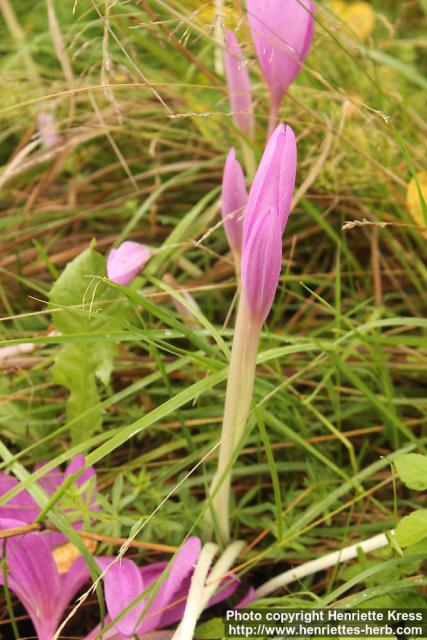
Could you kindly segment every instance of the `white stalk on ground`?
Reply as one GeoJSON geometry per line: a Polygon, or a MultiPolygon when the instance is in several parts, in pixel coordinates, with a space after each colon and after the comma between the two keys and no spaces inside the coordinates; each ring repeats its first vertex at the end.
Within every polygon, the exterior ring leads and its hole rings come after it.
{"type": "Polygon", "coordinates": [[[197,562],[192,578],[183,617],[171,640],[192,640],[195,627],[200,614],[199,609],[204,588],[211,564],[218,550],[217,544],[207,543],[203,547],[197,562]]]}
{"type": "Polygon", "coordinates": [[[226,544],[230,539],[229,524],[229,502],[231,483],[231,471],[230,466],[232,459],[243,433],[250,409],[255,373],[257,352],[261,327],[258,323],[253,321],[247,310],[243,295],[239,302],[226,393],[218,463],[218,467],[211,486],[212,506],[215,521],[218,526],[222,542],[226,544]]]}
{"type": "MultiPolygon", "coordinates": [[[[364,541],[359,542],[311,561],[304,563],[295,569],[291,569],[283,573],[276,576],[257,588],[254,594],[254,599],[260,599],[265,597],[291,583],[318,572],[335,566],[350,560],[356,558],[359,550],[368,553],[387,546],[390,544],[387,534],[383,533],[374,536],[364,541]]],[[[388,535],[393,535],[395,531],[391,530],[388,535]]]]}
{"type": "Polygon", "coordinates": [[[245,541],[238,540],[227,547],[215,564],[207,577],[206,584],[202,590],[198,592],[194,591],[194,598],[189,605],[188,600],[182,621],[176,630],[172,640],[192,640],[194,629],[200,616],[209,603],[212,598],[221,587],[221,580],[227,579],[227,575],[231,568],[234,562],[245,546],[245,541]]]}

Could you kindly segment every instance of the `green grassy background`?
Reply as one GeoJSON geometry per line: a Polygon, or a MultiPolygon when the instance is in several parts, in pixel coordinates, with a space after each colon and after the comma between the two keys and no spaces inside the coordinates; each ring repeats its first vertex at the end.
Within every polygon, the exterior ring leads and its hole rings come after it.
{"type": "MultiPolygon", "coordinates": [[[[190,0],[107,2],[80,0],[54,4],[61,37],[49,26],[46,2],[12,1],[18,32],[0,18],[0,162],[2,166],[0,284],[2,345],[37,342],[39,349],[1,363],[1,468],[11,470],[37,493],[32,465],[42,459],[54,467],[82,451],[97,468],[103,507],[95,524],[87,521],[87,528],[103,535],[126,537],[137,522],[139,540],[179,545],[191,531],[204,537],[205,492],[215,468],[215,447],[219,437],[233,319],[227,315],[236,292],[235,276],[219,216],[218,196],[223,165],[229,146],[239,147],[239,134],[232,124],[223,77],[215,72],[211,6],[190,0]],[[66,298],[63,309],[48,304],[51,288],[65,267],[95,240],[96,250],[105,256],[112,244],[128,237],[160,249],[130,291],[103,285],[95,320],[87,301],[66,298]],[[160,281],[169,272],[192,294],[200,307],[199,328],[187,330],[160,281]],[[66,347],[74,384],[81,384],[77,404],[84,418],[67,417],[68,389],[54,376],[54,363],[66,347]],[[33,146],[39,112],[54,111],[61,143],[52,151],[33,146]],[[101,384],[92,374],[107,351],[114,363],[101,384]],[[68,304],[77,305],[70,325],[60,325],[70,314],[68,304]],[[63,336],[47,335],[56,328],[63,336]]],[[[394,477],[392,461],[398,451],[426,452],[425,228],[415,223],[406,206],[406,187],[412,175],[426,168],[426,2],[377,0],[375,29],[363,42],[338,19],[324,2],[319,4],[314,43],[306,64],[282,104],[280,116],[298,134],[298,187],[316,170],[315,179],[293,209],[285,234],[283,271],[274,307],[262,334],[252,416],[244,448],[235,465],[232,533],[254,545],[241,560],[243,582],[258,584],[285,569],[390,528],[423,501],[423,495],[407,490],[394,477]]],[[[305,579],[268,603],[284,606],[331,604],[346,598],[349,606],[391,590],[384,603],[426,606],[424,574],[420,562],[396,562],[400,551],[383,551],[341,568],[305,579]]],[[[257,121],[254,152],[259,159],[264,147],[269,102],[239,2],[234,5],[253,83],[257,121]]],[[[76,628],[81,633],[87,621],[83,612],[76,628]]],[[[100,543],[99,550],[112,551],[117,547],[100,543]]],[[[145,552],[140,556],[145,562],[158,555],[145,552]]]]}

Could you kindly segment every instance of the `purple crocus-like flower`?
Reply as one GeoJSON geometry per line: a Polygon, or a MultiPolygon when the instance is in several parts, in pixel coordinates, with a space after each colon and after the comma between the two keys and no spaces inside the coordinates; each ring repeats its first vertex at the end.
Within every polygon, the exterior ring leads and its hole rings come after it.
{"type": "Polygon", "coordinates": [[[315,6],[312,0],[247,0],[247,13],[253,39],[262,71],[269,88],[272,104],[272,113],[276,114],[283,96],[298,73],[307,55],[311,45],[313,35],[315,6]]]}
{"type": "Polygon", "coordinates": [[[248,198],[243,170],[236,157],[235,149],[232,147],[228,153],[224,168],[222,184],[222,197],[221,199],[224,227],[230,247],[236,255],[240,255],[242,242],[243,224],[243,217],[248,198]]]}
{"type": "Polygon", "coordinates": [[[53,113],[44,111],[39,113],[37,119],[37,125],[41,142],[46,149],[50,149],[59,143],[59,139],[56,122],[53,113]]]}
{"type": "Polygon", "coordinates": [[[259,215],[254,225],[251,233],[246,243],[242,257],[242,280],[246,302],[255,321],[261,324],[266,320],[274,299],[280,275],[282,254],[282,236],[277,212],[273,207],[269,208],[259,215]]]}
{"type": "Polygon", "coordinates": [[[245,62],[237,37],[233,31],[227,30],[225,34],[225,69],[230,103],[234,122],[236,127],[240,129],[248,138],[252,138],[254,129],[254,119],[252,107],[251,86],[249,77],[245,62]]]}
{"type": "MultiPolygon", "coordinates": [[[[17,596],[25,607],[34,625],[39,640],[51,640],[63,616],[67,606],[90,576],[84,558],[71,554],[71,562],[60,562],[61,553],[57,556],[57,546],[66,542],[66,537],[58,532],[45,531],[28,533],[8,538],[5,547],[0,544],[0,556],[6,567],[8,588],[17,596]]],[[[27,490],[22,490],[10,499],[0,504],[0,530],[24,527],[35,519],[40,513],[40,508],[27,490]]],[[[48,495],[55,493],[65,480],[85,466],[85,460],[82,454],[74,457],[64,474],[57,467],[44,475],[38,482],[48,495]]],[[[76,480],[76,486],[82,490],[82,496],[93,510],[98,508],[89,489],[85,484],[95,476],[94,468],[88,467],[76,480]]],[[[5,494],[19,485],[17,480],[5,473],[0,473],[0,502],[5,494]]],[[[4,584],[4,574],[0,570],[0,584],[4,584]]],[[[81,527],[81,522],[76,522],[76,528],[81,527]]]]}
{"type": "MultiPolygon", "coordinates": [[[[2,502],[2,496],[19,485],[19,483],[15,478],[4,472],[0,472],[0,518],[10,518],[18,520],[25,524],[32,523],[39,514],[41,509],[27,490],[23,490],[5,503],[2,502]]],[[[52,495],[70,475],[79,471],[85,464],[85,458],[81,455],[77,455],[72,460],[64,473],[58,468],[54,468],[38,480],[39,485],[45,490],[48,495],[52,495]]],[[[92,467],[88,467],[79,477],[76,481],[76,486],[80,488],[88,481],[95,476],[95,472],[92,467]]],[[[86,499],[91,501],[92,509],[97,508],[87,490],[83,495],[86,499]]],[[[35,466],[34,471],[41,467],[41,464],[35,466]]]]}
{"type": "Polygon", "coordinates": [[[295,135],[291,127],[282,124],[277,126],[269,140],[262,157],[249,194],[244,222],[244,235],[243,244],[247,240],[257,216],[266,211],[268,207],[272,207],[276,210],[280,223],[281,235],[283,234],[288,218],[295,181],[297,155],[295,135]]]}
{"type": "MultiPolygon", "coordinates": [[[[126,559],[113,563],[111,558],[96,558],[101,570],[106,570],[104,581],[105,596],[108,614],[107,624],[113,622],[113,627],[103,637],[119,640],[129,640],[135,636],[142,637],[165,628],[181,619],[184,611],[191,580],[195,566],[201,551],[201,541],[196,537],[191,537],[182,546],[169,566],[166,562],[155,563],[139,569],[132,560],[126,559]],[[121,615],[131,604],[135,604],[126,614],[121,615]],[[146,590],[147,595],[140,598],[146,590]],[[113,621],[120,616],[119,620],[113,621]]],[[[208,604],[212,605],[225,599],[233,593],[239,583],[238,578],[225,579],[225,584],[208,604]]],[[[98,626],[85,640],[93,639],[99,631],[98,626]]]]}
{"type": "Polygon", "coordinates": [[[249,195],[244,223],[242,253],[242,286],[249,312],[258,323],[262,324],[270,311],[277,287],[281,268],[282,246],[282,236],[288,219],[296,171],[296,139],[290,126],[279,125],[269,140],[262,158],[249,195]]]}
{"type": "MultiPolygon", "coordinates": [[[[77,558],[66,573],[62,573],[58,570],[48,537],[42,533],[29,533],[7,539],[5,557],[3,557],[4,545],[0,545],[0,557],[5,563],[8,587],[19,599],[25,607],[33,623],[39,640],[51,640],[62,618],[67,607],[75,595],[89,578],[89,573],[85,562],[82,557],[77,558]]],[[[0,518],[0,530],[21,527],[24,523],[18,519],[0,518]]],[[[0,575],[0,584],[4,584],[4,571],[0,575]]]]}
{"type": "MultiPolygon", "coordinates": [[[[41,509],[28,491],[24,489],[5,502],[1,497],[19,485],[18,481],[13,477],[0,471],[0,518],[20,520],[20,526],[32,523],[40,513],[41,509]]],[[[53,495],[65,480],[72,474],[77,472],[85,466],[85,457],[77,454],[72,460],[64,473],[58,468],[54,468],[38,480],[38,484],[45,490],[48,495],[53,495]]],[[[67,539],[61,532],[49,531],[44,534],[46,540],[52,549],[58,545],[66,543],[67,539]]],[[[93,486],[85,488],[82,496],[92,511],[96,511],[99,507],[94,498],[93,493],[96,489],[96,482],[93,486]]],[[[90,480],[96,476],[93,467],[88,467],[79,477],[76,481],[75,486],[81,488],[90,480]]],[[[82,527],[82,522],[78,519],[73,524],[77,530],[82,527]]],[[[34,472],[42,465],[38,464],[34,469],[34,472]]]]}
{"type": "Polygon", "coordinates": [[[262,325],[269,314],[278,285],[282,255],[282,237],[289,214],[296,173],[296,139],[290,126],[279,125],[269,139],[251,188],[244,217],[241,266],[241,294],[238,307],[228,377],[217,469],[211,487],[213,515],[223,542],[227,543],[230,538],[228,511],[231,483],[230,470],[236,449],[240,447],[246,424],[250,412],[256,368],[257,353],[262,325]]]}
{"type": "Polygon", "coordinates": [[[107,262],[107,274],[109,279],[114,282],[121,285],[128,285],[134,279],[150,258],[152,254],[152,249],[139,243],[131,241],[125,241],[116,249],[111,249],[107,262]]]}

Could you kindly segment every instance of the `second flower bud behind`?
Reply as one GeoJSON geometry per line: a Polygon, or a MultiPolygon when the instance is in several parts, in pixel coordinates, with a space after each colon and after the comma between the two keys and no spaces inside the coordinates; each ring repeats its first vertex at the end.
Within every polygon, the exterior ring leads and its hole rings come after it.
{"type": "Polygon", "coordinates": [[[227,30],[225,34],[225,47],[224,58],[228,92],[232,115],[235,126],[242,131],[245,136],[249,139],[253,137],[254,127],[254,118],[252,106],[252,98],[250,81],[245,59],[244,58],[237,37],[233,31],[227,30]]]}
{"type": "Polygon", "coordinates": [[[223,174],[221,200],[221,208],[226,236],[231,249],[236,259],[240,258],[242,242],[243,226],[243,219],[248,197],[243,170],[236,157],[235,149],[231,148],[227,156],[223,174]]]}
{"type": "Polygon", "coordinates": [[[111,249],[107,262],[107,273],[108,277],[111,281],[124,286],[128,285],[137,275],[151,257],[153,252],[151,248],[136,242],[130,241],[125,241],[116,249],[111,249]]]}

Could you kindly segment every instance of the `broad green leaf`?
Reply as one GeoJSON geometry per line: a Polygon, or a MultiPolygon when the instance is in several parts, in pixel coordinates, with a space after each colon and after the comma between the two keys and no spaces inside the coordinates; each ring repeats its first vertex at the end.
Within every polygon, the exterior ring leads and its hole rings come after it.
{"type": "Polygon", "coordinates": [[[83,418],[74,424],[70,432],[75,443],[83,440],[101,427],[103,411],[100,405],[100,399],[97,386],[96,376],[105,383],[106,379],[105,372],[106,363],[111,362],[116,354],[116,345],[108,343],[97,343],[96,349],[89,344],[67,344],[59,353],[52,371],[55,381],[69,389],[69,396],[67,402],[67,416],[69,420],[76,419],[92,407],[96,408],[88,420],[83,418]],[[102,362],[103,353],[105,358],[102,362]]]}
{"type": "Polygon", "coordinates": [[[411,489],[422,491],[427,489],[427,456],[415,453],[409,453],[397,457],[394,463],[399,477],[406,486],[411,489]]]}
{"type": "Polygon", "coordinates": [[[101,280],[105,275],[106,269],[104,257],[90,247],[67,266],[52,288],[50,298],[53,309],[52,315],[55,327],[61,334],[94,334],[98,334],[94,340],[74,341],[64,345],[57,356],[52,371],[55,381],[68,389],[67,414],[69,420],[75,420],[71,433],[73,442],[77,443],[82,441],[100,428],[102,424],[102,412],[97,382],[107,385],[110,379],[114,358],[117,352],[117,344],[109,332],[122,328],[126,306],[119,302],[120,293],[101,280]],[[85,418],[84,414],[93,406],[95,411],[85,418]],[[105,339],[99,342],[99,334],[105,332],[105,339]]]}
{"type": "Polygon", "coordinates": [[[414,544],[427,537],[427,509],[420,509],[404,517],[399,523],[396,528],[396,535],[398,543],[403,547],[405,547],[414,544]]]}
{"type": "Polygon", "coordinates": [[[86,331],[96,332],[104,329],[108,331],[120,328],[118,309],[120,308],[119,293],[102,280],[106,274],[106,265],[104,257],[90,247],[70,262],[53,286],[50,293],[50,301],[55,328],[62,333],[82,333],[86,331]]]}
{"type": "Polygon", "coordinates": [[[197,626],[195,630],[195,638],[198,640],[216,640],[224,637],[224,624],[222,618],[214,618],[197,626]]]}

